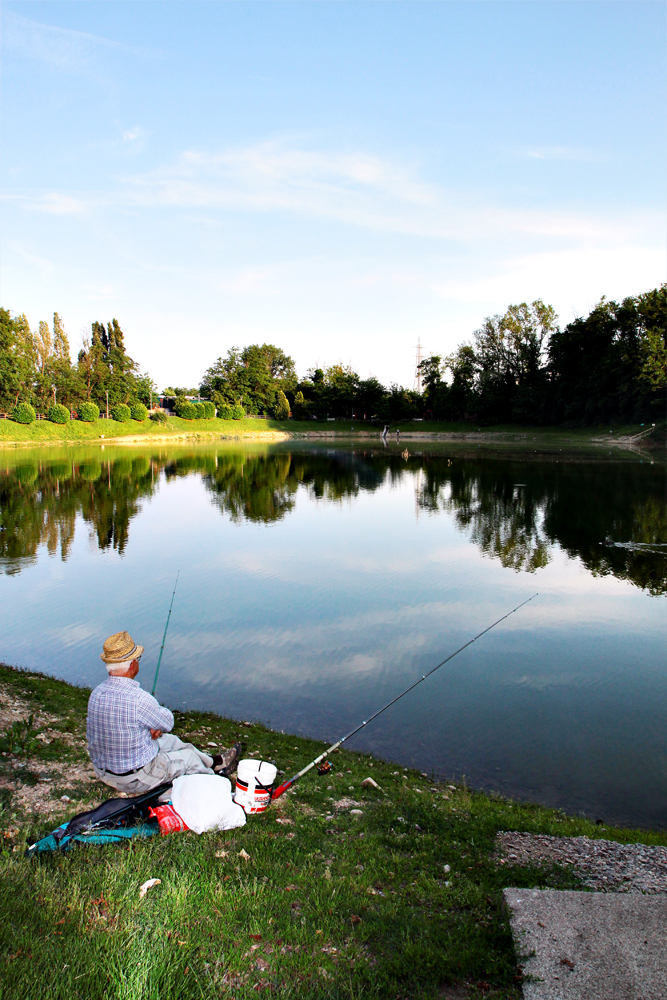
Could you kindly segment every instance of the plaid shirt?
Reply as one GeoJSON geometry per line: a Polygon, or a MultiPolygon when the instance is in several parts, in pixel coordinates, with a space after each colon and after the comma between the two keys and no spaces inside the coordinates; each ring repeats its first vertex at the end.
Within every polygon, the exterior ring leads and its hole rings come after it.
{"type": "Polygon", "coordinates": [[[127,678],[110,676],[92,691],[88,704],[87,727],[88,750],[92,761],[98,768],[120,774],[147,765],[158,753],[157,741],[151,738],[150,729],[159,729],[168,733],[174,725],[174,718],[169,710],[160,706],[156,699],[142,689],[137,681],[127,678]]]}

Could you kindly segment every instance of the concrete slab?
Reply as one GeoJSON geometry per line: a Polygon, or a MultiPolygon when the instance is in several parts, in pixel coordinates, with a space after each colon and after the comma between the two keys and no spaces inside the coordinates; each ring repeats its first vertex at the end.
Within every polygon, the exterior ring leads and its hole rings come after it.
{"type": "Polygon", "coordinates": [[[524,1000],[667,1000],[667,896],[635,893],[606,893],[508,888],[504,890],[505,903],[509,910],[517,960],[529,981],[523,984],[524,1000]]]}

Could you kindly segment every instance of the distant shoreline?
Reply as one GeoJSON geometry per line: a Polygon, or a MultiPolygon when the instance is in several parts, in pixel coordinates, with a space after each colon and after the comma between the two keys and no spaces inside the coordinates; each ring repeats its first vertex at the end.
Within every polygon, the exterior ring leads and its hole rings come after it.
{"type": "MultiPolygon", "coordinates": [[[[85,445],[132,445],[175,442],[250,441],[273,443],[291,440],[323,440],[346,439],[381,442],[381,424],[355,426],[353,421],[337,421],[336,426],[322,425],[315,427],[309,422],[244,419],[237,421],[205,420],[187,421],[171,416],[165,426],[146,421],[137,426],[102,420],[89,424],[73,421],[65,425],[58,425],[43,421],[23,426],[12,421],[0,421],[0,449],[29,447],[85,445]]],[[[554,427],[489,427],[477,430],[467,426],[433,423],[433,429],[417,428],[411,420],[390,425],[386,444],[396,444],[396,430],[400,432],[399,442],[442,442],[475,444],[510,445],[522,447],[612,447],[627,450],[664,447],[665,430],[662,425],[657,427],[623,426],[605,434],[598,428],[569,429],[554,427]]]]}

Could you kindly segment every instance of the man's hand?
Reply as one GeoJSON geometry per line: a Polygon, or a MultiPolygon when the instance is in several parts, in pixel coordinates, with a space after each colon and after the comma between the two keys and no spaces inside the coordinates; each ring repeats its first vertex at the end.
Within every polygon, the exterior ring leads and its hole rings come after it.
{"type": "Polygon", "coordinates": [[[158,729],[150,729],[151,739],[155,740],[159,739],[163,734],[163,731],[158,729]]]}

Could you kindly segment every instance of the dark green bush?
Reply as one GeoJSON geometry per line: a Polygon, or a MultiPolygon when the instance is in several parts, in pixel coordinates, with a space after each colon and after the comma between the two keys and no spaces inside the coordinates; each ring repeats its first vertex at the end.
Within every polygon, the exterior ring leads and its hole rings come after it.
{"type": "Polygon", "coordinates": [[[206,401],[201,404],[204,409],[204,419],[211,419],[215,418],[215,404],[211,401],[206,401]]]}
{"type": "Polygon", "coordinates": [[[246,415],[244,410],[241,404],[237,403],[232,408],[232,419],[243,419],[246,415]]]}
{"type": "Polygon", "coordinates": [[[186,420],[192,420],[196,418],[196,411],[194,405],[186,401],[184,403],[180,403],[175,404],[174,410],[177,416],[186,420]]]}
{"type": "Polygon", "coordinates": [[[136,421],[144,421],[147,419],[148,411],[145,405],[141,402],[137,402],[132,405],[130,409],[131,413],[131,418],[136,421]]]}
{"type": "Polygon", "coordinates": [[[206,414],[205,407],[204,403],[200,402],[195,403],[191,404],[195,413],[195,419],[205,419],[206,414]]]}
{"type": "Polygon", "coordinates": [[[13,419],[17,422],[23,424],[29,424],[36,420],[36,414],[34,408],[28,402],[21,402],[14,408],[13,415],[13,419]]]}
{"type": "Polygon", "coordinates": [[[195,419],[196,415],[195,406],[186,399],[184,395],[178,395],[174,404],[174,413],[179,417],[183,419],[190,420],[195,419]]]}
{"type": "Polygon", "coordinates": [[[95,422],[99,417],[99,407],[93,402],[88,401],[81,403],[78,407],[78,419],[85,422],[95,422]]]}
{"type": "Polygon", "coordinates": [[[57,403],[50,407],[47,413],[47,419],[52,422],[58,424],[64,424],[70,420],[70,411],[63,405],[57,403]]]}
{"type": "Polygon", "coordinates": [[[224,420],[230,420],[234,418],[234,409],[231,405],[227,404],[223,404],[218,407],[218,418],[224,420]]]}
{"type": "Polygon", "coordinates": [[[131,418],[131,411],[129,406],[122,404],[115,404],[111,409],[111,415],[113,419],[118,422],[129,422],[131,418]]]}
{"type": "Polygon", "coordinates": [[[166,413],[161,410],[151,411],[150,418],[151,420],[157,423],[163,424],[166,423],[168,418],[166,413]]]}

